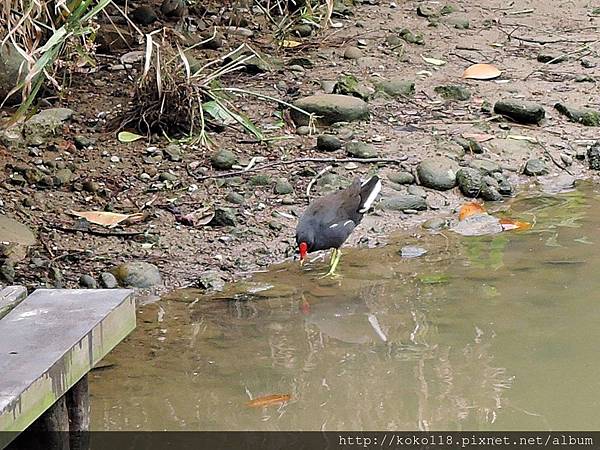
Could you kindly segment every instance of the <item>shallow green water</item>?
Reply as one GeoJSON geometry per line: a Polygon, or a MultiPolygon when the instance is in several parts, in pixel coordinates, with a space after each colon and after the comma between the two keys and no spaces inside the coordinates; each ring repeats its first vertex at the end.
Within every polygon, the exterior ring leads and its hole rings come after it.
{"type": "Polygon", "coordinates": [[[534,229],[481,237],[461,237],[448,230],[441,234],[419,232],[421,236],[399,236],[396,243],[383,248],[347,250],[342,259],[339,280],[320,280],[317,273],[326,267],[319,261],[303,272],[295,263],[278,266],[211,298],[194,291],[180,291],[155,304],[139,307],[138,330],[104,362],[113,366],[92,372],[92,428],[104,430],[333,430],[348,429],[441,430],[600,429],[600,276],[600,196],[588,185],[576,191],[554,195],[531,193],[520,196],[496,214],[535,222],[534,229]],[[272,394],[291,394],[289,403],[262,408],[248,408],[249,399],[272,394]],[[424,247],[428,254],[408,260],[398,255],[401,247],[408,244],[424,247]]]}

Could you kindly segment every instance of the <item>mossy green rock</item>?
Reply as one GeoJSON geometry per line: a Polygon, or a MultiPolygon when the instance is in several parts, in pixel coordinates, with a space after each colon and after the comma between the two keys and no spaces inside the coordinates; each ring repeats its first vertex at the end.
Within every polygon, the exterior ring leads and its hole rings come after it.
{"type": "Polygon", "coordinates": [[[509,100],[500,100],[495,103],[494,108],[494,112],[509,118],[516,122],[525,123],[539,123],[545,116],[545,109],[539,104],[534,102],[508,99],[509,100]]]}
{"type": "Polygon", "coordinates": [[[369,158],[377,158],[377,151],[373,145],[362,142],[355,141],[349,142],[346,146],[346,153],[351,157],[368,159],[369,158]]]}
{"type": "Polygon", "coordinates": [[[554,107],[560,113],[566,116],[569,120],[573,122],[580,123],[585,126],[593,126],[595,127],[600,126],[600,112],[589,108],[576,108],[560,103],[556,103],[554,107]]]}
{"type": "Polygon", "coordinates": [[[233,165],[237,164],[238,160],[237,156],[231,150],[221,149],[214,153],[211,157],[211,163],[214,168],[220,170],[227,170],[231,169],[233,165]]]}
{"type": "Polygon", "coordinates": [[[465,101],[470,99],[471,95],[470,91],[466,87],[459,85],[441,85],[434,88],[434,91],[445,99],[450,100],[465,101]]]}
{"type": "Polygon", "coordinates": [[[333,90],[334,94],[338,94],[347,95],[358,97],[364,100],[368,100],[372,96],[376,89],[365,83],[358,80],[355,76],[351,75],[344,75],[340,77],[333,90]]]}
{"type": "Polygon", "coordinates": [[[406,97],[414,95],[415,91],[415,82],[411,80],[407,80],[399,77],[396,77],[389,80],[383,81],[376,84],[376,90],[394,98],[399,97],[406,97]]]}

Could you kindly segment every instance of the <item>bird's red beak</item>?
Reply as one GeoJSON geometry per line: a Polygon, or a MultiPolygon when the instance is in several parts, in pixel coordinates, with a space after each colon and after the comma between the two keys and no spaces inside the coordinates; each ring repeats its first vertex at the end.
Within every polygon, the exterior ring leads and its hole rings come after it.
{"type": "Polygon", "coordinates": [[[306,242],[302,242],[299,244],[300,260],[300,265],[302,266],[305,262],[307,256],[308,248],[306,242]]]}

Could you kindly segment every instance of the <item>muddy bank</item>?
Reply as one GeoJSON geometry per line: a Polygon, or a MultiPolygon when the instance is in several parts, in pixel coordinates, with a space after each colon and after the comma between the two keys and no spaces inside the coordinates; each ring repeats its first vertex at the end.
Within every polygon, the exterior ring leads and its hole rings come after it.
{"type": "MultiPolygon", "coordinates": [[[[323,125],[314,130],[276,114],[279,106],[240,92],[233,100],[272,139],[263,144],[233,128],[211,133],[212,149],[184,143],[170,143],[162,137],[122,144],[105,125],[128,106],[135,69],[120,70],[117,59],[131,49],[107,48],[96,70],[74,76],[61,101],[51,100],[40,109],[59,108],[27,122],[23,133],[3,132],[0,213],[20,222],[35,233],[35,242],[12,242],[3,246],[2,283],[21,283],[29,287],[110,285],[131,275],[117,264],[134,261],[147,263],[135,279],[166,289],[196,284],[214,286],[293,255],[296,217],[306,206],[308,185],[312,183],[310,194],[316,196],[349,183],[354,177],[377,173],[385,180],[380,203],[350,239],[348,245],[379,246],[391,232],[450,214],[468,195],[501,202],[529,183],[557,183],[552,176],[561,175],[560,183],[594,175],[598,158],[592,146],[598,134],[593,112],[600,110],[597,66],[600,61],[594,39],[599,20],[582,1],[551,9],[542,2],[516,2],[510,9],[462,1],[443,11],[438,3],[404,2],[367,2],[338,12],[333,19],[343,27],[298,39],[307,45],[295,50],[279,50],[259,33],[260,16],[249,21],[252,38],[225,32],[219,49],[197,50],[200,60],[223,54],[245,41],[263,51],[271,67],[230,74],[221,82],[290,102],[335,91],[361,100],[367,105],[369,120],[364,113],[347,116],[353,121],[323,125]],[[101,227],[73,217],[72,211],[102,210],[142,216],[113,228],[101,227]],[[464,69],[477,62],[493,63],[503,73],[492,81],[461,79],[464,69]],[[499,101],[520,102],[511,114],[499,101]],[[374,157],[387,161],[366,164],[354,159],[374,157]],[[269,163],[303,158],[300,162],[262,167],[269,163]],[[252,170],[232,176],[222,175],[251,165],[252,170]]],[[[161,23],[151,23],[144,30],[156,29],[161,23]]]]}

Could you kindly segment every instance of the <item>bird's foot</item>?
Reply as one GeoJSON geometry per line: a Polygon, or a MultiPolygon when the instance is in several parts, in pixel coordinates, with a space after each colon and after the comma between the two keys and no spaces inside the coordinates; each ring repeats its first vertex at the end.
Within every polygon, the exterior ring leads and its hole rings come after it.
{"type": "Polygon", "coordinates": [[[335,272],[328,271],[327,273],[322,274],[319,278],[319,279],[323,279],[328,278],[333,280],[342,278],[342,275],[339,274],[335,272]]]}

